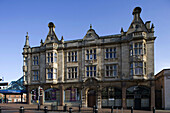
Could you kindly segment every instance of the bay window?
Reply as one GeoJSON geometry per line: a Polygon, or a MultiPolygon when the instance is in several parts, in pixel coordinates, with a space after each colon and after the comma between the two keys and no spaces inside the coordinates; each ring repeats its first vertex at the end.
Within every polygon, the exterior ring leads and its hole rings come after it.
{"type": "Polygon", "coordinates": [[[130,44],[130,56],[137,55],[141,55],[146,54],[146,44],[142,42],[136,42],[138,43],[130,44]]]}
{"type": "Polygon", "coordinates": [[[47,54],[47,63],[50,63],[57,62],[57,53],[49,52],[47,54]]]}
{"type": "Polygon", "coordinates": [[[138,61],[140,62],[134,62],[130,63],[130,75],[145,75],[146,73],[146,62],[138,61]]]}

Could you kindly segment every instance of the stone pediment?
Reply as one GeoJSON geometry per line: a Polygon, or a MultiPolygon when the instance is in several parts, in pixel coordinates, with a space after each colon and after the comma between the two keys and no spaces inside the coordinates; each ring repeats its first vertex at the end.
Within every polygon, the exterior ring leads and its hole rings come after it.
{"type": "Polygon", "coordinates": [[[90,28],[87,32],[83,39],[84,40],[94,40],[99,38],[99,37],[96,33],[94,29],[93,30],[91,25],[90,28]]]}

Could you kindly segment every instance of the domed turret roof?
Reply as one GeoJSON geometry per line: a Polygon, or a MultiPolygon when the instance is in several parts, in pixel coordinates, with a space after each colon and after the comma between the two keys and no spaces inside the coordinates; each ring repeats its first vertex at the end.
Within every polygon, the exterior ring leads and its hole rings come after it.
{"type": "Polygon", "coordinates": [[[50,22],[48,25],[49,28],[54,27],[55,29],[55,26],[53,22],[50,22]]]}
{"type": "Polygon", "coordinates": [[[140,14],[142,9],[139,7],[135,7],[137,8],[134,8],[132,15],[133,13],[133,15],[137,13],[139,13],[140,14]]]}

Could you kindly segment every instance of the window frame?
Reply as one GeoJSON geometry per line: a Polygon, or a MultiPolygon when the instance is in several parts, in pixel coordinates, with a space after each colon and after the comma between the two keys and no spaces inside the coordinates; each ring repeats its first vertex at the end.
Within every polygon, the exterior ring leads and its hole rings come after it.
{"type": "Polygon", "coordinates": [[[35,65],[39,65],[39,56],[38,55],[34,55],[33,58],[33,63],[34,67],[35,65]]]}
{"type": "Polygon", "coordinates": [[[57,63],[57,52],[51,51],[49,52],[47,52],[46,55],[46,62],[49,63],[57,63]]]}
{"type": "Polygon", "coordinates": [[[78,60],[78,51],[71,51],[67,52],[67,62],[77,62],[78,60]]]}
{"type": "Polygon", "coordinates": [[[34,70],[33,73],[32,77],[32,81],[38,81],[39,79],[39,71],[38,70],[34,70]]]}
{"type": "Polygon", "coordinates": [[[67,79],[69,80],[73,79],[77,79],[78,77],[78,67],[67,67],[67,79]]]}
{"type": "Polygon", "coordinates": [[[85,52],[86,57],[84,58],[87,60],[97,60],[97,49],[96,48],[92,48],[90,49],[86,49],[85,52]]]}
{"type": "Polygon", "coordinates": [[[86,72],[86,77],[97,77],[97,65],[87,65],[85,70],[86,72]]]}
{"type": "Polygon", "coordinates": [[[105,67],[105,77],[117,77],[118,75],[118,64],[106,64],[105,67]],[[107,69],[107,67],[108,67],[108,68],[107,69]],[[116,74],[115,75],[115,73],[116,73],[116,74]]]}
{"type": "Polygon", "coordinates": [[[109,48],[105,48],[105,59],[113,59],[117,58],[117,47],[107,47],[109,48]]]}

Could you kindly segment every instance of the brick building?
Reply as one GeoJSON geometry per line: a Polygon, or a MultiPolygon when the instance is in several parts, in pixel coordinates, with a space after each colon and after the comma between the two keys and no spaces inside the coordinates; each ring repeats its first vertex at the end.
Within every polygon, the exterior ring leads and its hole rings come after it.
{"type": "Polygon", "coordinates": [[[75,106],[81,104],[85,107],[91,107],[96,104],[99,108],[113,106],[127,108],[132,106],[136,109],[149,109],[155,106],[155,92],[154,69],[154,41],[156,38],[154,35],[154,24],[150,25],[150,20],[144,23],[140,15],[141,11],[141,7],[137,7],[132,11],[133,19],[127,31],[124,31],[122,27],[119,35],[115,35],[99,36],[91,26],[84,37],[78,40],[64,41],[63,36],[60,41],[55,33],[55,26],[51,21],[48,25],[49,31],[45,41],[41,40],[39,47],[29,47],[29,37],[27,33],[25,45],[23,49],[23,55],[24,61],[23,70],[25,79],[24,80],[24,84],[27,88],[28,93],[27,96],[29,104],[36,102],[39,98],[41,104],[46,104],[56,102],[61,105],[67,104],[75,106]],[[38,87],[42,87],[42,96],[38,97],[38,87]]]}

